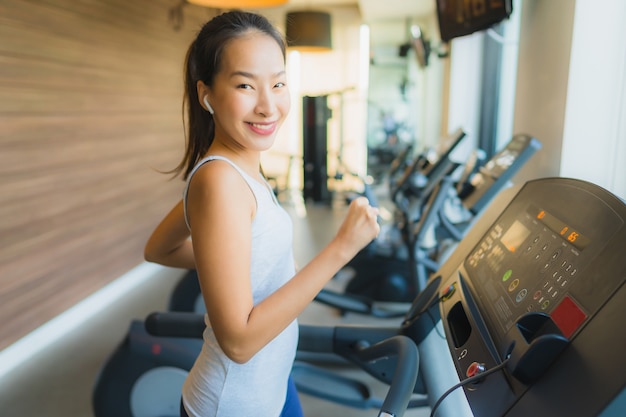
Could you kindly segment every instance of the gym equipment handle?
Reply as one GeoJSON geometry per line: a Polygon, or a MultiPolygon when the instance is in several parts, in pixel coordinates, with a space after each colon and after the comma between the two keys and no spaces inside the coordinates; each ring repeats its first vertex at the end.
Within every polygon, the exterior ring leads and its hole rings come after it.
{"type": "Polygon", "coordinates": [[[380,411],[379,417],[388,417],[403,416],[407,408],[417,380],[419,364],[419,355],[417,347],[411,339],[402,335],[398,335],[382,341],[373,345],[359,349],[357,354],[363,361],[373,361],[392,356],[398,356],[396,368],[394,371],[391,384],[380,411]]]}
{"type": "Polygon", "coordinates": [[[322,289],[315,298],[316,301],[345,312],[350,312],[382,318],[390,318],[403,317],[406,312],[401,310],[397,310],[381,308],[375,305],[373,300],[367,297],[359,295],[347,293],[340,293],[326,289],[322,289]]]}
{"type": "Polygon", "coordinates": [[[204,315],[192,312],[153,312],[145,319],[144,324],[146,331],[153,336],[170,337],[193,338],[201,339],[206,326],[204,320],[204,315]]]}

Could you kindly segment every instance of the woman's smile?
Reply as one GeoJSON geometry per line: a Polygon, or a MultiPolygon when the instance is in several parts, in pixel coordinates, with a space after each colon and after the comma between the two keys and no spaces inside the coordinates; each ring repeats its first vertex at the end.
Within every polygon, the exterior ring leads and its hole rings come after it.
{"type": "Polygon", "coordinates": [[[252,131],[258,134],[265,135],[273,134],[277,128],[278,124],[277,122],[263,123],[255,123],[247,122],[247,123],[250,127],[252,131]]]}

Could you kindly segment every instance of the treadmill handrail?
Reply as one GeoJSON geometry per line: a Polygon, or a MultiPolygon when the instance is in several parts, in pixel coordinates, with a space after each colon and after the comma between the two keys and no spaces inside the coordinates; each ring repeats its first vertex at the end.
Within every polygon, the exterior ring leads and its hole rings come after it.
{"type": "Polygon", "coordinates": [[[204,331],[206,327],[203,314],[192,312],[153,312],[148,315],[144,322],[145,329],[151,336],[167,337],[190,338],[197,338],[202,339],[204,331]]]}
{"type": "Polygon", "coordinates": [[[374,361],[391,356],[397,356],[398,358],[396,367],[393,373],[393,377],[379,414],[379,417],[396,417],[403,416],[407,408],[417,380],[419,365],[419,353],[417,347],[413,341],[406,336],[401,335],[397,335],[368,347],[360,349],[357,354],[362,360],[369,361],[374,361]]]}

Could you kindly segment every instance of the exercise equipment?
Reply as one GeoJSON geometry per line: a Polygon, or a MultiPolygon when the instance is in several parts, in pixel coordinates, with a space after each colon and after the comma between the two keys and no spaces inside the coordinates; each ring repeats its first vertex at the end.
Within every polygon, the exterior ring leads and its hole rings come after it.
{"type": "MultiPolygon", "coordinates": [[[[379,417],[403,416],[407,407],[423,406],[427,403],[422,399],[410,401],[417,380],[419,363],[419,357],[416,345],[410,338],[395,331],[383,331],[368,339],[358,332],[352,333],[349,328],[322,326],[300,325],[299,349],[330,353],[334,353],[359,366],[375,377],[389,384],[389,389],[383,401],[370,396],[366,386],[348,378],[336,376],[318,367],[295,360],[292,376],[299,391],[314,395],[319,395],[319,382],[323,382],[329,395],[327,399],[341,404],[359,408],[379,408],[379,417]]],[[[156,336],[201,338],[204,322],[203,318],[200,314],[185,312],[160,312],[149,315],[146,320],[146,328],[149,333],[156,336]]]]}
{"type": "MultiPolygon", "coordinates": [[[[433,162],[425,153],[418,154],[399,175],[395,173],[389,177],[389,189],[391,200],[395,206],[395,221],[391,224],[383,225],[379,238],[358,253],[342,270],[351,272],[353,277],[345,288],[345,295],[343,299],[336,293],[330,290],[323,290],[316,299],[320,302],[336,308],[343,312],[350,311],[362,312],[363,302],[367,302],[367,298],[378,301],[411,302],[419,290],[418,281],[411,273],[415,263],[413,247],[415,243],[412,227],[422,217],[429,200],[443,179],[453,173],[460,166],[450,158],[463,141],[467,134],[460,127],[444,140],[445,148],[433,162]]],[[[393,311],[389,313],[384,309],[370,309],[371,313],[382,316],[403,314],[393,311]]]]}
{"type": "MultiPolygon", "coordinates": [[[[205,327],[203,315],[190,312],[167,312],[150,314],[144,322],[137,320],[132,322],[127,336],[107,361],[96,380],[92,400],[95,417],[178,417],[182,384],[200,349],[202,341],[202,333],[205,327]]],[[[310,350],[333,352],[362,367],[374,376],[389,384],[389,390],[383,400],[371,396],[366,385],[347,378],[341,378],[312,365],[296,361],[292,374],[299,390],[316,395],[315,381],[332,382],[335,389],[329,399],[341,404],[361,408],[379,408],[379,417],[402,417],[407,407],[425,406],[425,399],[411,399],[418,375],[419,355],[415,343],[408,337],[393,330],[377,334],[375,338],[365,339],[358,334],[350,335],[344,331],[343,336],[334,340],[326,339],[320,343],[320,337],[329,337],[334,329],[312,326],[301,326],[301,342],[310,350]]]]}
{"type": "MultiPolygon", "coordinates": [[[[626,243],[626,203],[607,191],[586,181],[561,178],[547,178],[527,182],[503,209],[503,197],[474,224],[450,257],[430,279],[425,289],[414,302],[398,331],[414,339],[420,353],[420,378],[424,383],[433,417],[550,417],[563,415],[613,417],[622,416],[626,407],[626,358],[623,354],[626,338],[620,324],[626,315],[626,261],[622,253],[626,243]],[[435,331],[424,328],[426,314],[436,320],[435,331]],[[421,323],[416,328],[406,323],[421,323]]],[[[375,330],[360,327],[359,331],[367,333],[375,330]]]]}
{"type": "MultiPolygon", "coordinates": [[[[459,242],[487,206],[500,191],[510,184],[510,180],[537,150],[541,148],[541,142],[528,135],[520,134],[514,136],[505,147],[474,173],[472,163],[462,177],[468,177],[467,181],[462,180],[457,182],[450,176],[450,169],[424,190],[429,199],[419,201],[419,216],[413,216],[408,208],[412,203],[404,203],[398,206],[402,213],[401,232],[406,250],[399,254],[395,251],[390,253],[380,252],[373,254],[366,252],[359,253],[345,268],[352,269],[354,275],[345,288],[346,295],[363,296],[359,299],[352,297],[345,303],[352,304],[362,303],[364,297],[374,301],[411,302],[424,286],[430,274],[437,271],[447,256],[445,248],[449,251],[459,242]],[[457,201],[456,216],[462,219],[454,221],[445,204],[451,201],[457,201]],[[436,245],[426,243],[429,235],[433,230],[436,237],[436,245]]],[[[352,311],[353,307],[344,305],[340,297],[325,289],[318,297],[320,301],[344,311],[352,311]]],[[[385,315],[387,311],[370,309],[376,315],[385,315]]],[[[451,162],[449,167],[454,167],[451,162]]]]}
{"type": "Polygon", "coordinates": [[[168,304],[168,311],[192,312],[201,313],[207,312],[204,304],[198,279],[197,271],[195,270],[188,270],[186,274],[181,277],[171,293],[168,304]]]}
{"type": "Polygon", "coordinates": [[[421,372],[432,402],[461,380],[464,386],[437,404],[436,417],[451,416],[509,417],[570,415],[583,416],[622,416],[626,405],[626,358],[622,353],[626,338],[620,324],[626,315],[626,260],[622,254],[626,244],[626,204],[601,187],[580,180],[557,178],[528,181],[492,224],[479,234],[471,232],[457,248],[455,259],[438,272],[436,279],[441,280],[439,308],[445,339],[436,337],[423,341],[419,348],[422,361],[421,372]],[[479,379],[470,383],[471,375],[479,379]]]}
{"type": "MultiPolygon", "coordinates": [[[[124,339],[107,359],[96,377],[92,394],[92,406],[95,417],[179,417],[180,395],[183,383],[200,350],[202,343],[201,339],[186,339],[167,337],[155,337],[147,333],[142,320],[133,320],[124,339]]],[[[203,329],[204,324],[200,323],[203,329]]]]}

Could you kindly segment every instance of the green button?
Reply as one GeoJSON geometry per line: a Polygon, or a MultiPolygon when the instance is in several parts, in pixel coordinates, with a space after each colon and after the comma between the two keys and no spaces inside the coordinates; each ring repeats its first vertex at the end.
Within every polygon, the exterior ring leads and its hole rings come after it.
{"type": "Polygon", "coordinates": [[[504,274],[502,278],[502,281],[505,282],[510,278],[512,274],[512,270],[508,269],[504,274]]]}

